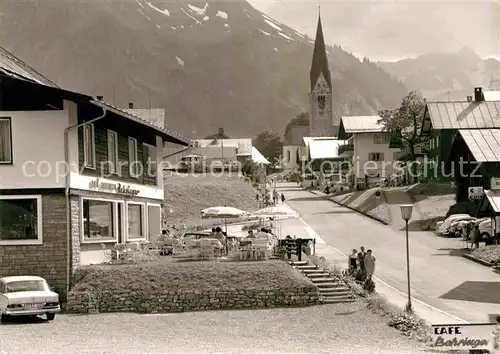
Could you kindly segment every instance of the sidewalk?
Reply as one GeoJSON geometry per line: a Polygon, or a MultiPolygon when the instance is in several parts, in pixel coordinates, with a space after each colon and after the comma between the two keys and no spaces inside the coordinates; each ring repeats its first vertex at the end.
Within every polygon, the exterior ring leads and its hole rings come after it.
{"type": "MultiPolygon", "coordinates": [[[[282,228],[289,231],[295,230],[290,234],[302,235],[316,239],[316,256],[325,258],[330,265],[342,269],[347,269],[347,264],[348,256],[341,251],[326,243],[302,218],[297,218],[299,219],[283,221],[283,223],[288,223],[282,228]],[[300,229],[304,231],[297,231],[300,229]]],[[[412,305],[416,314],[430,324],[451,324],[468,323],[467,321],[437,308],[412,297],[412,305]]],[[[376,289],[377,293],[385,297],[388,301],[402,309],[405,308],[408,300],[407,293],[401,291],[395,288],[374,276],[373,279],[376,285],[376,289]]]]}

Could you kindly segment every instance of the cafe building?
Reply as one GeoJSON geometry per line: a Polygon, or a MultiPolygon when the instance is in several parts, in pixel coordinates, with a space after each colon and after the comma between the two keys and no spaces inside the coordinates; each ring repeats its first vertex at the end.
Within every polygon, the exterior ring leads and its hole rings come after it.
{"type": "Polygon", "coordinates": [[[62,89],[6,51],[0,51],[0,277],[14,275],[38,275],[47,279],[63,299],[69,288],[74,270],[84,265],[101,263],[108,259],[109,251],[117,243],[132,243],[153,240],[161,232],[163,193],[162,151],[165,143],[187,146],[192,143],[178,134],[104,102],[102,97],[94,97],[62,89]]]}

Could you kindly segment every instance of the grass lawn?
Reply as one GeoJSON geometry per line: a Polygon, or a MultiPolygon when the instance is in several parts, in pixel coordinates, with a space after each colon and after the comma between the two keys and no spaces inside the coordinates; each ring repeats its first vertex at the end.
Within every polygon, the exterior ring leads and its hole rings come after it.
{"type": "Polygon", "coordinates": [[[233,262],[173,262],[167,259],[152,263],[125,265],[100,265],[86,266],[78,269],[75,275],[75,285],[71,291],[85,291],[93,288],[110,291],[114,293],[134,292],[157,293],[164,290],[173,291],[198,290],[220,290],[258,288],[289,288],[313,286],[310,282],[297,271],[281,261],[243,262],[239,263],[233,262]]]}
{"type": "Polygon", "coordinates": [[[256,193],[252,185],[246,182],[235,173],[230,176],[227,174],[220,176],[185,174],[174,174],[166,176],[164,188],[165,192],[165,209],[167,217],[167,223],[170,225],[174,224],[178,227],[184,224],[188,227],[199,225],[201,221],[200,214],[201,210],[209,207],[226,205],[248,211],[254,211],[258,209],[259,205],[255,198],[256,193]],[[171,214],[170,211],[170,206],[174,206],[171,214]]]}
{"type": "Polygon", "coordinates": [[[493,264],[498,263],[500,263],[500,245],[490,245],[492,246],[482,247],[474,250],[472,253],[473,256],[479,259],[493,264]]]}

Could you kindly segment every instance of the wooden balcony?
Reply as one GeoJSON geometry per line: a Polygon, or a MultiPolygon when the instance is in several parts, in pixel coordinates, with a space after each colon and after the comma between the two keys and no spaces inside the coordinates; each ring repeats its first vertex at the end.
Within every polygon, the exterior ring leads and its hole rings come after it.
{"type": "Polygon", "coordinates": [[[338,155],[340,155],[344,153],[345,152],[353,152],[354,148],[353,144],[345,144],[347,145],[342,145],[338,147],[338,155]]]}

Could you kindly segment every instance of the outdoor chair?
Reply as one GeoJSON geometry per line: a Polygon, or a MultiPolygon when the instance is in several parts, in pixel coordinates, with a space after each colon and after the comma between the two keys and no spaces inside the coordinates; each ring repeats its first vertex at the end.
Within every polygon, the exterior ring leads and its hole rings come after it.
{"type": "Polygon", "coordinates": [[[112,250],[107,248],[105,244],[103,243],[101,243],[101,248],[104,254],[104,258],[106,262],[110,262],[112,259],[112,250]]]}

